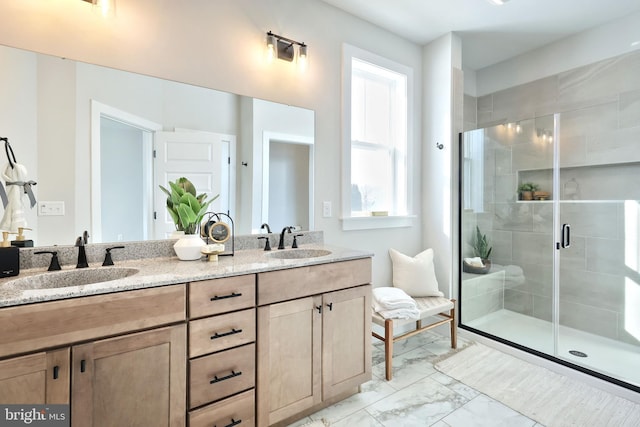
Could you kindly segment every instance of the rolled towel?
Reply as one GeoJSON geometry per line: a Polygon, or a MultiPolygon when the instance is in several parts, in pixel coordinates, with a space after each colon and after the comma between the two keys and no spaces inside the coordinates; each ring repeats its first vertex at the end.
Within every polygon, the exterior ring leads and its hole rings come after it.
{"type": "Polygon", "coordinates": [[[475,257],[471,258],[464,258],[464,261],[469,265],[473,267],[484,267],[484,263],[483,263],[481,258],[479,257],[475,257]]]}
{"type": "Polygon", "coordinates": [[[420,310],[416,309],[410,309],[402,308],[404,309],[385,310],[377,311],[381,316],[386,319],[419,319],[420,310]]]}
{"type": "Polygon", "coordinates": [[[393,287],[380,287],[372,289],[372,305],[376,311],[384,310],[405,309],[415,309],[417,308],[415,300],[409,296],[406,292],[399,288],[393,287]]]}

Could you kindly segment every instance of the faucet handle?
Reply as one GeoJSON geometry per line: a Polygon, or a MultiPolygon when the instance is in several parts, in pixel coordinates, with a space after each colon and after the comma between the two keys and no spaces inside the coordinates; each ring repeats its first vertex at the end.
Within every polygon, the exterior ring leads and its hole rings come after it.
{"type": "Polygon", "coordinates": [[[116,246],[114,247],[106,248],[105,258],[103,263],[102,266],[112,266],[114,265],[111,254],[111,250],[116,249],[123,249],[126,247],[122,246],[116,246]]]}
{"type": "Polygon", "coordinates": [[[36,254],[52,254],[52,256],[50,264],[48,268],[48,271],[54,271],[61,270],[61,268],[57,254],[57,251],[37,251],[33,253],[36,254]]]}
{"type": "Polygon", "coordinates": [[[258,239],[265,239],[265,244],[264,251],[271,251],[270,240],[268,236],[263,236],[265,237],[258,237],[258,239]]]}
{"type": "Polygon", "coordinates": [[[292,248],[298,248],[297,239],[295,238],[299,237],[304,236],[304,234],[294,234],[293,239],[292,248]]]}

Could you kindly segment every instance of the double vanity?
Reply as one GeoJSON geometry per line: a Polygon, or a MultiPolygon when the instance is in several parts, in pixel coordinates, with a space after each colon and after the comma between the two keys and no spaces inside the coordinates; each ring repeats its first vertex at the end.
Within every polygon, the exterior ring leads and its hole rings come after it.
{"type": "Polygon", "coordinates": [[[356,393],[360,385],[371,378],[370,313],[371,254],[317,243],[268,253],[258,249],[236,250],[234,256],[221,256],[217,262],[180,261],[170,256],[116,261],[116,266],[46,272],[46,268],[28,269],[15,279],[0,279],[0,404],[70,404],[71,426],[105,425],[202,426],[284,425],[356,393]]]}

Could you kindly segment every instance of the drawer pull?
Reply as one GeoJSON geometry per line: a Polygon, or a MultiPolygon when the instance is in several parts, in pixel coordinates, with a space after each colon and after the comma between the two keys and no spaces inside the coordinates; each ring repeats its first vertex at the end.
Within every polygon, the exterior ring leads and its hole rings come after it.
{"type": "Polygon", "coordinates": [[[231,423],[226,425],[225,427],[232,427],[237,425],[241,423],[243,421],[241,420],[234,420],[232,417],[231,419],[231,423]]]}
{"type": "Polygon", "coordinates": [[[226,380],[242,375],[241,371],[236,372],[232,370],[230,374],[226,376],[222,377],[214,376],[214,379],[211,380],[210,383],[211,384],[217,383],[226,380]]]}
{"type": "Polygon", "coordinates": [[[219,300],[242,296],[242,293],[240,293],[232,292],[232,293],[228,295],[218,296],[217,295],[211,298],[210,297],[210,301],[217,301],[219,300]]]}
{"type": "Polygon", "coordinates": [[[80,363],[80,372],[83,373],[86,371],[86,360],[84,359],[82,359],[80,363]]]}
{"type": "Polygon", "coordinates": [[[210,337],[211,339],[212,340],[235,334],[242,333],[243,330],[242,329],[238,329],[232,328],[232,330],[228,332],[222,333],[220,334],[216,332],[215,334],[210,337]]]}
{"type": "Polygon", "coordinates": [[[59,378],[59,366],[57,365],[53,367],[53,378],[54,380],[59,378]]]}

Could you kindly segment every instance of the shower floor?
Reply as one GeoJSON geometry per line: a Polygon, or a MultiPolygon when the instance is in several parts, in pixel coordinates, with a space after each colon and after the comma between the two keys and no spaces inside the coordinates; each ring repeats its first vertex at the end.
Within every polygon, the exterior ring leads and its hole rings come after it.
{"type": "MultiPolygon", "coordinates": [[[[563,326],[559,326],[558,353],[556,357],[604,374],[636,386],[640,386],[640,346],[635,346],[563,326]],[[585,353],[588,357],[580,357],[570,354],[571,350],[585,353]]],[[[508,310],[503,309],[466,323],[471,327],[547,354],[553,355],[553,330],[550,322],[528,316],[508,310]]]]}

